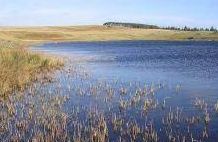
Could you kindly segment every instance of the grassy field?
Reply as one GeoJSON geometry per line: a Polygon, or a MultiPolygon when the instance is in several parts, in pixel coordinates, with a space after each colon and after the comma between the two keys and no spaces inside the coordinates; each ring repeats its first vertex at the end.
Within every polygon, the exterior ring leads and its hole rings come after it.
{"type": "Polygon", "coordinates": [[[175,31],[171,30],[153,29],[136,29],[115,27],[111,28],[102,26],[73,26],[71,27],[22,27],[17,28],[15,27],[8,27],[0,28],[0,38],[11,40],[20,41],[30,43],[36,42],[57,41],[98,41],[119,40],[186,40],[190,39],[199,40],[218,40],[218,33],[205,31],[175,31]]]}

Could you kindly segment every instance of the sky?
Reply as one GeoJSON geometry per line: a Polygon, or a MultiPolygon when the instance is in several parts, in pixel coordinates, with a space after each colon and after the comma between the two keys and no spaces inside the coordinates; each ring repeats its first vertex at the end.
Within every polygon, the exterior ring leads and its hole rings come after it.
{"type": "Polygon", "coordinates": [[[0,26],[52,26],[59,25],[57,26],[66,25],[98,25],[108,21],[121,22],[129,22],[149,24],[153,24],[161,26],[179,26],[181,27],[186,25],[192,27],[212,27],[210,26],[218,27],[218,0],[0,0],[0,26]]]}

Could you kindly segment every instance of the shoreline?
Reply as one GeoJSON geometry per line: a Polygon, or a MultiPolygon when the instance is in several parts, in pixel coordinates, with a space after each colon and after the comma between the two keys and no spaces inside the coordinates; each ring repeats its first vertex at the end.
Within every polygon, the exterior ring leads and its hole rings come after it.
{"type": "Polygon", "coordinates": [[[34,45],[32,46],[37,45],[35,46],[40,45],[46,44],[57,43],[88,43],[103,42],[101,43],[108,42],[135,42],[140,41],[144,42],[142,41],[147,42],[218,42],[218,40],[102,40],[90,41],[86,40],[88,41],[84,41],[76,40],[78,41],[70,40],[66,40],[68,41],[62,40],[60,41],[48,41],[37,43],[32,44],[31,46],[34,45]]]}

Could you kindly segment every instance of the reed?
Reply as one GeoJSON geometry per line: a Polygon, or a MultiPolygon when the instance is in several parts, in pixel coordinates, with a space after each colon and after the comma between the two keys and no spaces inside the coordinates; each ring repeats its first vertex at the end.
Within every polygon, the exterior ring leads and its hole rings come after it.
{"type": "Polygon", "coordinates": [[[0,95],[1,97],[5,97],[9,94],[16,90],[23,91],[26,87],[29,84],[33,81],[37,79],[37,77],[38,73],[43,72],[47,72],[51,70],[60,68],[63,64],[60,60],[54,59],[51,57],[46,57],[42,55],[32,53],[25,48],[25,46],[20,43],[1,41],[0,48],[0,95]]]}

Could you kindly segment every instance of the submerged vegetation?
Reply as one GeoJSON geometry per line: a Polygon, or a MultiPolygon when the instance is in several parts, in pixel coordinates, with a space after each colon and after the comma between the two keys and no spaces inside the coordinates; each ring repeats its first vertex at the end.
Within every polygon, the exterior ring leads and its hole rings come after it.
{"type": "Polygon", "coordinates": [[[171,99],[175,98],[182,94],[182,89],[178,90],[176,86],[172,91],[173,95],[162,95],[164,91],[169,91],[167,85],[162,83],[146,85],[141,85],[137,83],[130,83],[120,86],[121,84],[117,79],[112,82],[99,81],[93,80],[92,76],[82,67],[71,63],[68,67],[55,73],[55,78],[51,79],[42,75],[42,79],[29,86],[23,93],[15,92],[17,94],[10,96],[6,101],[0,101],[0,140],[11,141],[76,141],[80,142],[87,141],[94,142],[121,141],[143,141],[147,142],[170,141],[209,141],[215,137],[210,133],[212,125],[214,125],[212,116],[216,111],[217,104],[213,104],[209,105],[204,99],[196,98],[191,102],[193,113],[187,114],[182,106],[174,107],[170,105],[171,99]]]}

